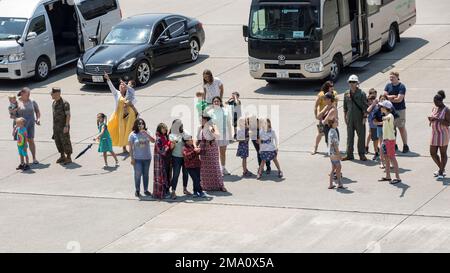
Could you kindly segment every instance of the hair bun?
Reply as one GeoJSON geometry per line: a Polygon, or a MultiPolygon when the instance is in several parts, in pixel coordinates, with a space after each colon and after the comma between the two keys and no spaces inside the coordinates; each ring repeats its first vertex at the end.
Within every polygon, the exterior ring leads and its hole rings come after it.
{"type": "Polygon", "coordinates": [[[436,93],[444,99],[446,98],[445,91],[441,90],[440,90],[436,93]]]}

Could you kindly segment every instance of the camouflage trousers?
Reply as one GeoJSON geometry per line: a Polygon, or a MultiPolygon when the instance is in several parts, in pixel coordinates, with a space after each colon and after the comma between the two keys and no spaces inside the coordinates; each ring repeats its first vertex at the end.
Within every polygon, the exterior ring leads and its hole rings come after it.
{"type": "Polygon", "coordinates": [[[72,146],[70,138],[70,133],[64,134],[63,130],[54,130],[53,137],[54,140],[58,151],[61,154],[71,155],[72,153],[72,146]]]}

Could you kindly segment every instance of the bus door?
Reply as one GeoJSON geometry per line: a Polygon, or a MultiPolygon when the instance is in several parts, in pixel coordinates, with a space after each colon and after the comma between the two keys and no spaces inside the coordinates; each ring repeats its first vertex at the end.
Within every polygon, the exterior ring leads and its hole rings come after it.
{"type": "Polygon", "coordinates": [[[352,41],[353,60],[357,59],[361,57],[366,57],[369,53],[368,28],[368,24],[366,10],[366,0],[349,0],[350,18],[352,41]]]}

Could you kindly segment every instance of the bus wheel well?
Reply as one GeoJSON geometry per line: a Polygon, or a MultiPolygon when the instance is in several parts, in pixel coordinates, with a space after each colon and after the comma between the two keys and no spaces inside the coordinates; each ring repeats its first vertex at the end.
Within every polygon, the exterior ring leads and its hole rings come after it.
{"type": "Polygon", "coordinates": [[[342,68],[343,64],[343,57],[342,53],[339,52],[335,54],[333,58],[334,59],[336,58],[339,63],[341,66],[342,68]]]}

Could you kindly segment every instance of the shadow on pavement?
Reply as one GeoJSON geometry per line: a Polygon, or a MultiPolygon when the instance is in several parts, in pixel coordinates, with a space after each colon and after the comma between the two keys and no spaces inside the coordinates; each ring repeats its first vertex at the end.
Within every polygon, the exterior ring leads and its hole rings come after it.
{"type": "MultiPolygon", "coordinates": [[[[364,69],[353,69],[346,67],[341,75],[339,80],[335,83],[336,90],[339,94],[343,94],[348,89],[348,85],[346,82],[346,78],[350,74],[357,74],[361,82],[363,82],[381,72],[384,73],[395,67],[395,63],[418,50],[430,42],[421,38],[413,37],[401,37],[401,43],[398,43],[394,51],[390,52],[381,52],[363,61],[371,61],[371,63],[364,69]]],[[[322,80],[312,81],[283,81],[267,85],[256,90],[254,93],[268,95],[279,95],[288,96],[307,95],[316,96],[321,86],[326,79],[322,80]]],[[[386,82],[389,80],[386,74],[386,82]]]]}
{"type": "Polygon", "coordinates": [[[55,82],[73,75],[76,74],[76,62],[51,71],[48,79],[39,83],[32,78],[17,80],[0,80],[0,91],[17,91],[26,86],[32,89],[35,88],[41,88],[46,87],[50,88],[55,82]]]}
{"type": "Polygon", "coordinates": [[[336,191],[342,194],[352,194],[355,192],[351,190],[350,190],[347,188],[337,188],[336,191]]]}
{"type": "Polygon", "coordinates": [[[395,184],[392,185],[402,190],[400,197],[401,198],[403,198],[404,197],[406,192],[410,187],[409,185],[405,184],[402,182],[395,184]]]}
{"type": "Polygon", "coordinates": [[[61,165],[66,169],[72,170],[74,169],[78,169],[82,167],[82,166],[74,162],[71,163],[67,165],[61,165]]]}
{"type": "Polygon", "coordinates": [[[49,168],[51,164],[50,163],[44,164],[38,163],[40,164],[37,164],[31,165],[31,168],[35,170],[40,170],[49,168]]]}
{"type": "MultiPolygon", "coordinates": [[[[138,92],[143,89],[147,88],[162,81],[172,81],[176,80],[180,78],[189,77],[197,75],[197,73],[185,73],[177,75],[170,76],[171,74],[176,73],[180,73],[193,66],[200,64],[209,58],[209,55],[200,55],[198,60],[196,62],[172,65],[155,72],[147,85],[138,87],[137,86],[136,91],[138,92]]],[[[80,90],[83,91],[93,93],[109,93],[110,91],[106,83],[103,85],[83,85],[80,90]]],[[[201,78],[199,75],[199,85],[201,82],[201,78]]],[[[115,83],[116,88],[119,86],[115,83]]]]}

